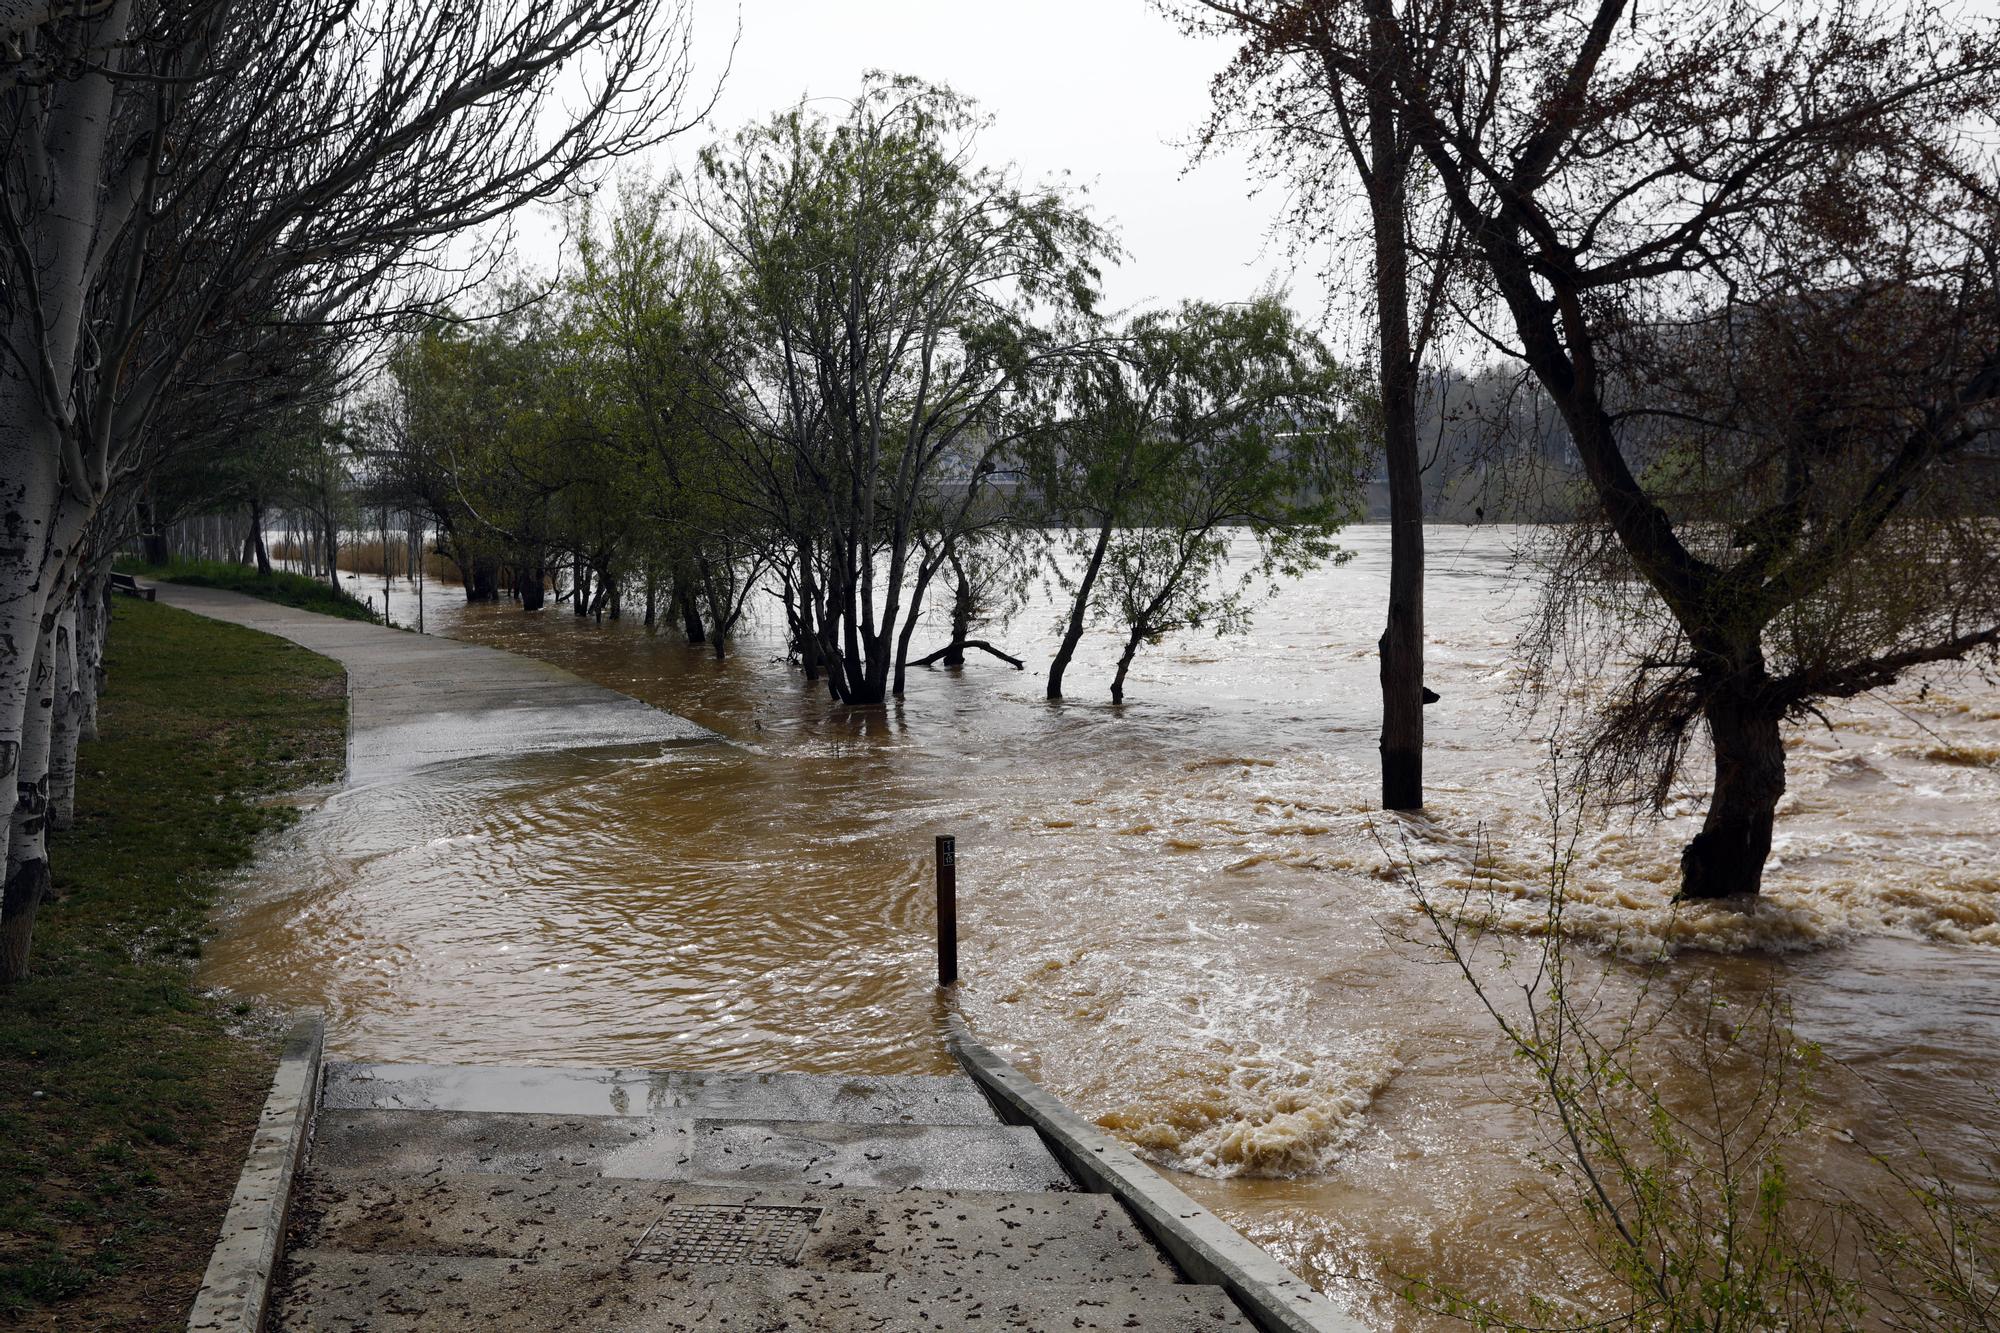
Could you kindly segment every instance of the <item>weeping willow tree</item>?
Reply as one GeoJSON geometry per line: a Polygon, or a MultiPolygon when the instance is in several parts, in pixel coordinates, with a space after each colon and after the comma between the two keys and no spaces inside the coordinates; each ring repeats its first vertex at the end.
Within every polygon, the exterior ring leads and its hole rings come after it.
{"type": "Polygon", "coordinates": [[[1911,668],[1991,653],[2000,639],[2000,451],[1986,432],[1986,416],[1955,401],[1981,381],[1966,357],[2000,345],[2000,315],[1984,279],[1933,273],[1921,281],[1801,290],[1752,304],[1730,305],[1678,326],[1631,331],[1616,342],[1611,367],[1637,481],[1668,520],[1692,567],[1710,570],[1695,603],[1681,611],[1650,592],[1644,571],[1605,516],[1544,531],[1537,553],[1546,572],[1545,597],[1529,645],[1539,687],[1582,685],[1597,698],[1578,760],[1602,790],[1660,808],[1704,738],[1716,766],[1709,818],[1683,859],[1686,895],[1711,898],[1756,890],[1786,778],[1782,725],[1818,716],[1818,704],[1888,686],[1911,668]],[[1604,662],[1627,664],[1607,678],[1604,662]]]}

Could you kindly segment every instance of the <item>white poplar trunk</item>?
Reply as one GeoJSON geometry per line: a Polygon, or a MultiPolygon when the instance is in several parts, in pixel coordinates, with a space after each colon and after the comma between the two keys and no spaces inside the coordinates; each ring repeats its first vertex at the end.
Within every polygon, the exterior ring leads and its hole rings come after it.
{"type": "Polygon", "coordinates": [[[72,596],[57,618],[53,634],[53,703],[47,789],[49,829],[60,832],[73,827],[77,749],[79,740],[82,703],[76,647],[79,596],[72,596]]]}
{"type": "Polygon", "coordinates": [[[26,976],[35,913],[51,887],[46,850],[48,774],[54,694],[53,633],[39,635],[35,646],[12,812],[4,886],[0,886],[0,985],[12,984],[26,976]]]}
{"type": "Polygon", "coordinates": [[[103,652],[109,617],[109,574],[100,568],[89,580],[80,594],[77,618],[77,680],[80,693],[79,740],[92,742],[98,738],[98,700],[104,681],[103,652]]]}
{"type": "MultiPolygon", "coordinates": [[[[63,491],[61,471],[65,433],[77,416],[73,401],[91,289],[92,252],[98,238],[106,149],[112,126],[113,82],[108,68],[94,68],[25,104],[21,142],[9,146],[22,167],[4,182],[12,215],[31,224],[17,245],[33,300],[17,294],[5,326],[6,350],[0,353],[0,813],[7,813],[10,909],[19,792],[44,780],[49,716],[30,717],[30,683],[51,602],[75,562],[68,544],[83,533],[91,504],[63,491]],[[32,783],[21,765],[36,727],[43,737],[43,757],[32,783]]],[[[112,50],[129,25],[132,0],[114,0],[94,21],[93,50],[112,50]]],[[[0,927],[0,940],[11,941],[9,928],[0,927]]]]}
{"type": "Polygon", "coordinates": [[[59,450],[51,424],[42,414],[39,397],[15,369],[0,365],[0,816],[11,815],[19,787],[36,651],[53,579],[48,563],[60,503],[59,450]]]}

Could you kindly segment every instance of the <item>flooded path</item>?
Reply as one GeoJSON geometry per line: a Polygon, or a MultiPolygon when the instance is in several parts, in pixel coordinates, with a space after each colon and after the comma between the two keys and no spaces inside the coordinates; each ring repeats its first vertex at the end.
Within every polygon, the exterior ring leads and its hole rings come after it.
{"type": "Polygon", "coordinates": [[[348,676],[348,751],[344,785],[351,789],[395,782],[420,769],[558,750],[714,741],[714,733],[540,660],[457,641],[325,616],[226,590],[168,583],[158,586],[157,599],[171,606],[269,633],[306,647],[341,664],[348,676]]]}
{"type": "MultiPolygon", "coordinates": [[[[1112,644],[1087,638],[1060,707],[1040,698],[1055,614],[1040,600],[995,639],[1031,662],[1026,674],[978,657],[961,671],[913,671],[908,698],[881,710],[837,710],[785,665],[774,615],[751,627],[728,662],[642,626],[427,600],[428,629],[553,663],[719,731],[732,745],[549,753],[457,763],[340,793],[274,847],[208,955],[207,979],[257,996],[326,1007],[339,1054],[359,1058],[901,1073],[944,1069],[930,959],[930,837],[959,837],[964,1014],[1069,1102],[1186,1177],[1179,1182],[1317,1283],[1398,1320],[1384,1287],[1418,1271],[1483,1291],[1541,1286],[1580,1263],[1557,1215],[1531,1197],[1533,1133],[1496,1034],[1455,975],[1410,941],[1421,924],[1390,860],[1411,860],[1434,888],[1481,887],[1530,928],[1542,910],[1549,842],[1544,725],[1518,711],[1514,625],[1531,607],[1511,577],[1508,533],[1434,528],[1431,536],[1429,806],[1420,818],[1375,812],[1376,656],[1386,579],[1386,530],[1351,532],[1356,559],[1290,589],[1240,638],[1174,637],[1140,654],[1123,709],[1106,702],[1112,644]]],[[[1779,985],[1804,1035],[1885,1089],[1910,1124],[1965,1158],[2000,1124],[2000,689],[1969,673],[1941,673],[1797,731],[1766,904],[1754,913],[1668,906],[1679,847],[1698,821],[1702,794],[1691,791],[1665,823],[1594,821],[1580,833],[1571,918],[1610,960],[1680,950],[1678,968],[1750,994],[1779,985]]],[[[1861,1092],[1837,1096],[1831,1126],[1880,1124],[1882,1106],[1861,1092]]]]}

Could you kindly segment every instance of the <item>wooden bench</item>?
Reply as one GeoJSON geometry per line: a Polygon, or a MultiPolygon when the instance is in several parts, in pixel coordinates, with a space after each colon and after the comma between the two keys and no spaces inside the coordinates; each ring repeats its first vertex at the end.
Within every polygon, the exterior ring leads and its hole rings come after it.
{"type": "Polygon", "coordinates": [[[152,585],[142,584],[131,574],[113,572],[110,577],[111,588],[115,591],[151,602],[156,600],[156,588],[152,585]]]}

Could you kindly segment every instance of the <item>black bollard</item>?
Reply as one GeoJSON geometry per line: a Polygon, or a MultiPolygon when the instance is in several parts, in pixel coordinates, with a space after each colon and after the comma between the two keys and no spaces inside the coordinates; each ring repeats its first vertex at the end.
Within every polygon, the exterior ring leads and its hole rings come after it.
{"type": "Polygon", "coordinates": [[[943,987],[954,985],[958,978],[955,846],[955,839],[948,834],[936,837],[936,897],[938,986],[943,987]]]}

